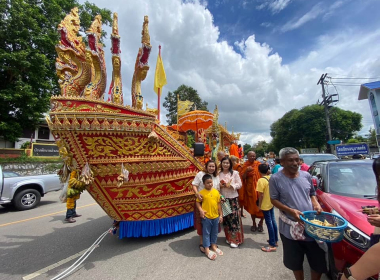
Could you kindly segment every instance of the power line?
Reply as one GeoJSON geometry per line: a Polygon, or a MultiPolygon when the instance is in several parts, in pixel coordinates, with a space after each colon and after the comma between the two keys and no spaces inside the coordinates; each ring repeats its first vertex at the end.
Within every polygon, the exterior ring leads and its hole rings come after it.
{"type": "Polygon", "coordinates": [[[329,77],[327,78],[334,79],[380,79],[380,77],[368,78],[363,78],[349,77],[345,78],[341,77],[337,77],[333,78],[334,77],[329,77]]]}
{"type": "Polygon", "coordinates": [[[338,84],[335,86],[353,86],[357,87],[361,85],[346,84],[338,84]]]}
{"type": "Polygon", "coordinates": [[[354,84],[363,84],[357,81],[334,81],[330,80],[327,82],[334,83],[339,83],[354,84]]]}
{"type": "Polygon", "coordinates": [[[348,85],[346,84],[351,85],[361,85],[363,84],[356,83],[342,82],[334,82],[334,84],[331,80],[330,82],[325,83],[328,84],[332,84],[330,85],[337,84],[345,84],[348,85]]]}

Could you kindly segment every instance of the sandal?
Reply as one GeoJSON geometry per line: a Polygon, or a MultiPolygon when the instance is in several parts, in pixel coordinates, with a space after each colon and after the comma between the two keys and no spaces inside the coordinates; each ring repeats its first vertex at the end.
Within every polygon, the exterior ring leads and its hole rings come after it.
{"type": "Polygon", "coordinates": [[[217,256],[218,255],[214,252],[210,250],[208,254],[206,255],[208,259],[213,260],[215,260],[217,256]]]}
{"type": "Polygon", "coordinates": [[[255,223],[252,227],[251,225],[251,230],[252,232],[256,232],[257,228],[256,224],[255,223]]]}
{"type": "Polygon", "coordinates": [[[265,246],[267,247],[263,247],[260,249],[264,252],[276,252],[276,248],[275,247],[265,246]]]}
{"type": "Polygon", "coordinates": [[[200,252],[204,254],[205,254],[205,249],[203,245],[201,244],[200,243],[199,248],[200,252]]]}
{"type": "Polygon", "coordinates": [[[218,248],[215,250],[212,251],[215,252],[217,255],[222,256],[224,255],[223,251],[222,251],[218,248]]]}
{"type": "Polygon", "coordinates": [[[264,230],[263,229],[263,225],[260,225],[259,223],[257,230],[259,232],[263,232],[264,230]]]}

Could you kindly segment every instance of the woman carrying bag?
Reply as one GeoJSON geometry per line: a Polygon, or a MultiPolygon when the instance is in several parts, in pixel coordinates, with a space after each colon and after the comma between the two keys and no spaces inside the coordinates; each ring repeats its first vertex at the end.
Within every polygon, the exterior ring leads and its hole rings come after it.
{"type": "Polygon", "coordinates": [[[226,201],[231,206],[232,213],[224,217],[223,218],[223,224],[226,238],[226,242],[229,244],[231,248],[236,248],[243,243],[244,239],[243,229],[241,219],[241,215],[239,207],[239,201],[238,194],[237,190],[241,188],[242,184],[240,177],[239,172],[233,170],[233,165],[231,159],[226,157],[221,160],[221,172],[219,173],[220,185],[220,192],[224,197],[226,201]]]}

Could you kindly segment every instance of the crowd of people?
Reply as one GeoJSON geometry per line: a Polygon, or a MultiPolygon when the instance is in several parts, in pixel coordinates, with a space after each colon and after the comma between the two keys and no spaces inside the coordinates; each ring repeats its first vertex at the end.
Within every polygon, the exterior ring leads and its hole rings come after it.
{"type": "MultiPolygon", "coordinates": [[[[205,170],[198,173],[192,183],[196,198],[195,217],[194,225],[200,238],[199,250],[212,260],[224,254],[217,246],[216,241],[223,225],[226,242],[233,248],[238,248],[244,241],[242,217],[245,217],[244,210],[250,214],[252,221],[251,232],[264,232],[263,224],[265,220],[268,236],[268,245],[261,248],[262,252],[276,252],[279,238],[281,238],[283,250],[283,264],[292,271],[296,280],[304,280],[303,263],[306,254],[311,270],[311,280],[319,280],[323,273],[327,273],[327,265],[323,246],[305,233],[300,217],[304,211],[314,210],[320,213],[322,209],[317,199],[311,176],[307,171],[309,167],[304,163],[296,149],[289,147],[281,149],[279,157],[274,160],[273,166],[257,161],[255,151],[249,151],[245,163],[239,157],[238,147],[232,147],[232,153],[228,156],[222,151],[218,152],[217,157],[218,167],[214,161],[210,160],[206,163],[205,170]],[[274,213],[274,206],[279,210],[279,222],[278,227],[274,213]]],[[[379,253],[379,243],[370,249],[357,264],[353,266],[350,273],[359,278],[349,278],[343,275],[341,279],[364,279],[363,275],[371,276],[379,270],[380,262],[374,267],[374,255],[379,253]],[[374,268],[365,270],[370,263],[374,268]]],[[[371,224],[380,226],[380,215],[370,215],[368,220],[371,224]]]]}

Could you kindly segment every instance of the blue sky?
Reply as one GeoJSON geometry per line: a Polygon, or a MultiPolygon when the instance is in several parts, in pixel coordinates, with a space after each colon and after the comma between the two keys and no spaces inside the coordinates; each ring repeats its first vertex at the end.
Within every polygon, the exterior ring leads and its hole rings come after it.
{"type": "Polygon", "coordinates": [[[359,32],[363,29],[379,28],[380,18],[369,14],[371,10],[378,10],[380,7],[380,1],[368,0],[359,1],[353,0],[332,1],[332,0],[317,1],[295,0],[279,0],[275,1],[255,0],[238,1],[232,0],[218,0],[216,1],[208,1],[207,6],[213,16],[215,25],[219,27],[220,35],[220,40],[226,40],[232,45],[237,41],[244,39],[253,34],[258,42],[264,42],[271,46],[273,52],[278,52],[283,59],[283,63],[288,64],[299,57],[308,53],[315,43],[318,37],[326,34],[339,32],[339,30],[344,29],[351,28],[359,32]]]}
{"type": "MultiPolygon", "coordinates": [[[[373,11],[379,11],[380,1],[370,0],[341,0],[337,1],[289,0],[218,0],[214,1],[196,0],[127,0],[91,0],[98,6],[119,13],[119,29],[121,37],[123,90],[125,103],[131,104],[130,89],[136,55],[141,43],[141,29],[144,15],[149,15],[149,27],[152,49],[149,61],[151,69],[142,85],[143,102],[149,104],[149,108],[157,107],[157,97],[153,90],[154,71],[158,49],[158,45],[162,45],[162,52],[168,83],[163,89],[162,102],[168,91],[173,91],[183,84],[190,86],[197,90],[202,99],[209,103],[208,109],[212,112],[217,104],[219,111],[219,120],[222,125],[226,122],[229,130],[242,133],[241,142],[253,144],[261,140],[270,141],[270,125],[291,110],[314,104],[321,98],[321,87],[316,85],[321,73],[328,73],[332,77],[380,77],[380,19],[373,11]]],[[[327,90],[331,93],[340,93],[338,107],[363,114],[363,128],[359,134],[366,134],[372,124],[368,101],[358,101],[359,85],[374,80],[346,80],[351,86],[337,84],[342,80],[333,80],[337,86],[328,85],[327,90]]],[[[105,50],[109,81],[111,80],[111,60],[108,46],[105,50]]],[[[161,120],[166,123],[165,110],[162,105],[161,120]]]]}

